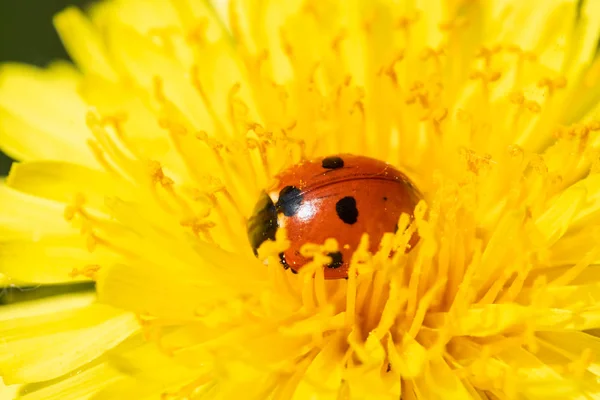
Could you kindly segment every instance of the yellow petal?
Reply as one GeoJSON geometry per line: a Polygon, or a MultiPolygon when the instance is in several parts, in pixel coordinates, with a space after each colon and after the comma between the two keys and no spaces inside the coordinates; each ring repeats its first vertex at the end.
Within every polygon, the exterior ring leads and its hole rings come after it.
{"type": "Polygon", "coordinates": [[[15,163],[11,168],[6,182],[9,187],[31,195],[67,204],[73,203],[78,195],[84,196],[85,206],[99,211],[104,210],[106,197],[112,197],[118,194],[122,197],[127,195],[131,190],[126,184],[103,172],[79,165],[60,161],[35,161],[33,162],[15,163]]]}
{"type": "Polygon", "coordinates": [[[101,76],[109,80],[117,80],[117,75],[108,58],[105,46],[102,41],[100,33],[78,9],[74,7],[69,7],[55,16],[54,20],[54,24],[68,53],[82,71],[87,74],[101,76]]]}
{"type": "Polygon", "coordinates": [[[71,235],[77,232],[63,217],[64,209],[64,205],[25,194],[11,188],[0,182],[0,224],[3,228],[0,232],[0,241],[12,239],[23,239],[30,240],[34,242],[43,237],[52,235],[67,236],[71,235]]]}
{"type": "Polygon", "coordinates": [[[12,400],[17,398],[20,389],[20,385],[8,385],[10,386],[5,385],[1,378],[0,379],[0,399],[5,400],[12,400]]]}
{"type": "MultiPolygon", "coordinates": [[[[205,257],[198,257],[193,264],[187,265],[173,257],[170,262],[160,263],[150,258],[141,262],[130,261],[128,265],[120,264],[103,267],[98,274],[97,289],[101,300],[121,308],[140,313],[149,313],[154,316],[187,320],[194,319],[200,313],[209,313],[218,309],[231,301],[236,302],[241,293],[246,293],[260,291],[259,282],[253,281],[252,276],[233,276],[217,270],[225,265],[211,264],[209,254],[205,257]],[[216,303],[221,305],[215,308],[216,303]]],[[[258,268],[264,267],[244,257],[231,257],[233,265],[247,265],[252,272],[251,264],[258,268]]]]}
{"type": "Polygon", "coordinates": [[[595,58],[597,51],[598,40],[600,36],[600,2],[590,0],[579,2],[579,18],[573,28],[572,32],[567,39],[570,43],[569,50],[567,54],[564,69],[569,80],[574,80],[595,58]]]}
{"type": "Polygon", "coordinates": [[[571,229],[575,230],[582,227],[586,224],[591,225],[597,225],[597,219],[600,215],[600,174],[591,174],[591,175],[575,184],[573,188],[578,187],[584,189],[586,192],[586,196],[585,201],[581,208],[576,213],[573,218],[571,229]]]}
{"type": "MultiPolygon", "coordinates": [[[[121,133],[141,160],[160,160],[162,165],[169,171],[170,176],[177,181],[189,181],[189,177],[185,163],[173,142],[169,137],[169,132],[165,129],[160,127],[160,120],[151,106],[139,92],[130,88],[93,77],[87,77],[81,88],[81,94],[84,99],[94,105],[100,115],[107,116],[120,116],[124,119],[119,126],[121,133]]],[[[196,154],[201,153],[195,148],[190,150],[196,154]]],[[[177,139],[193,141],[188,138],[177,137],[177,139]]],[[[200,147],[199,143],[195,143],[196,147],[200,147]]]]}
{"type": "Polygon", "coordinates": [[[74,272],[89,266],[109,264],[116,260],[116,256],[102,247],[95,249],[93,253],[87,250],[85,238],[81,235],[72,236],[53,236],[45,237],[35,242],[27,240],[16,240],[5,242],[0,242],[0,272],[7,277],[7,282],[16,281],[21,282],[43,284],[66,283],[90,280],[85,276],[74,272]]]}
{"type": "Polygon", "coordinates": [[[156,78],[161,80],[161,90],[165,98],[174,104],[189,121],[189,124],[197,130],[204,130],[208,132],[215,132],[215,125],[200,96],[191,83],[189,70],[172,58],[162,52],[157,44],[153,43],[150,38],[143,36],[128,26],[112,25],[108,35],[108,41],[111,51],[118,62],[123,66],[134,85],[144,90],[155,98],[160,96],[156,91],[156,78]]]}
{"type": "Polygon", "coordinates": [[[553,203],[549,205],[546,211],[536,221],[536,226],[540,235],[540,240],[547,244],[552,244],[562,237],[572,223],[581,207],[584,203],[587,195],[587,191],[585,186],[579,184],[564,191],[553,203]]]}
{"type": "MultiPolygon", "coordinates": [[[[564,357],[566,362],[573,363],[572,367],[582,367],[597,376],[600,376],[600,362],[595,356],[600,353],[600,339],[597,337],[584,332],[572,331],[565,331],[563,332],[540,332],[536,335],[540,340],[542,346],[564,357]],[[585,354],[589,352],[590,357],[586,363],[585,354]],[[583,361],[583,363],[577,365],[578,361],[583,361]]],[[[599,385],[600,381],[595,383],[599,385]]]]}
{"type": "Polygon", "coordinates": [[[499,354],[498,359],[505,363],[509,369],[509,375],[514,381],[518,388],[518,391],[528,398],[537,399],[570,399],[583,394],[583,388],[578,388],[577,382],[570,376],[566,374],[561,374],[537,356],[523,348],[519,348],[499,354]]]}
{"type": "Polygon", "coordinates": [[[575,15],[576,1],[572,0],[534,0],[523,3],[519,3],[513,0],[499,0],[501,1],[490,2],[488,7],[489,11],[488,33],[494,35],[490,38],[496,43],[504,43],[517,45],[526,50],[534,50],[540,53],[551,49],[556,44],[556,40],[573,24],[575,15]]]}
{"type": "Polygon", "coordinates": [[[476,397],[475,391],[471,385],[460,380],[444,359],[440,358],[431,361],[431,368],[425,376],[424,380],[430,384],[428,385],[439,398],[461,400],[470,400],[476,397]]]}
{"type": "Polygon", "coordinates": [[[136,399],[159,399],[162,394],[166,395],[169,391],[176,392],[176,388],[186,381],[198,376],[201,372],[191,370],[175,362],[173,358],[162,353],[152,344],[145,343],[143,339],[134,336],[97,360],[78,369],[74,372],[53,380],[51,385],[29,384],[22,387],[20,400],[38,400],[123,399],[127,398],[136,399]]]}
{"type": "Polygon", "coordinates": [[[93,295],[86,293],[75,295],[68,295],[5,307],[0,310],[0,335],[3,339],[0,345],[0,372],[7,383],[20,383],[42,381],[56,378],[73,370],[93,360],[134,333],[139,327],[134,316],[101,304],[96,303],[93,295]]]}
{"type": "MultiPolygon", "coordinates": [[[[164,353],[152,343],[145,343],[141,338],[130,348],[117,349],[108,356],[106,362],[110,367],[120,372],[121,379],[102,389],[94,396],[94,400],[139,399],[145,399],[149,400],[169,398],[171,396],[176,398],[182,386],[193,380],[198,387],[204,375],[209,375],[207,368],[191,369],[177,362],[175,358],[164,353]]],[[[185,395],[184,388],[181,395],[185,395]]]]}
{"type": "Polygon", "coordinates": [[[118,371],[104,363],[100,364],[94,362],[77,369],[63,377],[52,380],[50,385],[38,384],[36,383],[23,385],[18,392],[19,395],[18,400],[71,400],[92,399],[101,389],[118,381],[121,377],[118,371]]]}
{"type": "MultiPolygon", "coordinates": [[[[598,245],[599,237],[586,229],[583,229],[566,235],[563,237],[550,248],[548,256],[543,265],[545,267],[554,267],[564,265],[573,265],[580,261],[589,252],[598,245]]],[[[592,264],[600,264],[600,256],[595,259],[591,260],[592,264]]]]}
{"type": "Polygon", "coordinates": [[[80,76],[72,67],[62,63],[53,65],[47,71],[29,66],[14,64],[5,64],[0,69],[0,147],[8,154],[20,160],[37,160],[44,159],[63,160],[67,159],[73,162],[94,167],[98,165],[86,143],[92,136],[86,125],[85,118],[87,107],[77,93],[80,76]]]}

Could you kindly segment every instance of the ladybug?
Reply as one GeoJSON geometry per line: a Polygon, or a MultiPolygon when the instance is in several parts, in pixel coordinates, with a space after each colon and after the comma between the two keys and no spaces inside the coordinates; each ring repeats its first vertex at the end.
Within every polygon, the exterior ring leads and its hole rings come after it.
{"type": "MultiPolygon", "coordinates": [[[[247,232],[254,255],[265,240],[274,240],[277,228],[285,226],[291,245],[285,252],[278,254],[283,267],[295,273],[310,260],[300,255],[300,249],[304,243],[322,244],[327,238],[336,238],[340,251],[328,254],[332,261],[325,268],[324,275],[326,279],[347,278],[350,259],[364,232],[370,236],[370,252],[375,252],[384,233],[396,231],[399,218],[403,212],[411,215],[421,195],[406,175],[385,162],[362,156],[343,154],[299,163],[278,174],[273,185],[262,193],[247,224],[247,232]]],[[[410,243],[415,245],[416,235],[410,243]]]]}

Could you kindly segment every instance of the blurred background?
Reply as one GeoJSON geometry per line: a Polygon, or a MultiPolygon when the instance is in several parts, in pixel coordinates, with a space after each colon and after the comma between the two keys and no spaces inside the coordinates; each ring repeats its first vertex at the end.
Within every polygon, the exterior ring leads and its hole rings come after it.
{"type": "MultiPolygon", "coordinates": [[[[0,63],[11,61],[23,62],[40,66],[44,66],[54,59],[69,59],[52,25],[52,15],[69,5],[85,6],[90,0],[0,0],[0,63]]],[[[4,154],[0,152],[0,175],[6,175],[10,166],[11,160],[4,154]]]]}

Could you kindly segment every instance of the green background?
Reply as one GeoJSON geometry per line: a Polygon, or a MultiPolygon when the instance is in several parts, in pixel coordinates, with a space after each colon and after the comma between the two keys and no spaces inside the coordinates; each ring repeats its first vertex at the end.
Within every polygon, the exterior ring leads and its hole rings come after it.
{"type": "MultiPolygon", "coordinates": [[[[56,59],[69,59],[52,25],[52,15],[69,5],[85,6],[90,1],[82,0],[0,0],[0,62],[17,61],[43,66],[56,59]]],[[[0,175],[6,174],[10,166],[10,159],[0,152],[0,175]]]]}

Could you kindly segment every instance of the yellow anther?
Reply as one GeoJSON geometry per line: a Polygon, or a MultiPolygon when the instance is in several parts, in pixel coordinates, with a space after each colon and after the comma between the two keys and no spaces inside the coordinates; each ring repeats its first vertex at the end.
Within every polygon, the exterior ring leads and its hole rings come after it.
{"type": "Polygon", "coordinates": [[[280,40],[283,52],[289,57],[292,58],[293,56],[293,48],[284,31],[283,28],[279,31],[280,36],[280,40]]]}
{"type": "Polygon", "coordinates": [[[121,111],[113,114],[107,115],[102,115],[99,120],[99,123],[103,125],[111,125],[116,129],[120,129],[123,123],[127,121],[129,115],[125,111],[121,111]]]}
{"type": "Polygon", "coordinates": [[[98,271],[101,269],[100,265],[95,264],[93,265],[87,265],[81,268],[73,268],[73,269],[69,274],[70,277],[73,278],[80,276],[83,276],[93,280],[96,280],[98,271]]]}
{"type": "Polygon", "coordinates": [[[485,71],[479,70],[475,71],[470,74],[470,79],[475,80],[480,80],[485,84],[497,81],[502,75],[502,73],[498,71],[484,70],[485,71]]]}
{"type": "Polygon", "coordinates": [[[247,138],[246,141],[247,148],[251,150],[258,148],[260,148],[260,143],[258,140],[251,138],[247,138]]]}
{"type": "Polygon", "coordinates": [[[164,91],[164,84],[163,79],[159,76],[153,76],[152,82],[153,84],[153,93],[156,100],[160,103],[166,103],[167,101],[164,91]]]}
{"type": "Polygon", "coordinates": [[[514,104],[521,105],[525,102],[525,98],[522,92],[514,92],[509,95],[509,101],[514,104]]]}
{"type": "Polygon", "coordinates": [[[313,258],[320,254],[322,255],[331,252],[335,252],[338,248],[337,241],[334,239],[327,239],[323,245],[316,244],[312,243],[306,243],[301,246],[300,252],[303,257],[309,258],[313,258]]]}
{"type": "Polygon", "coordinates": [[[480,155],[476,153],[472,150],[465,148],[461,148],[459,152],[460,156],[464,159],[467,165],[468,170],[476,174],[489,167],[492,162],[491,155],[487,154],[480,155]]]}
{"type": "Polygon", "coordinates": [[[65,208],[63,215],[66,221],[72,221],[76,215],[78,211],[78,208],[72,205],[67,205],[65,208]]]}
{"type": "Polygon", "coordinates": [[[167,117],[161,117],[158,121],[159,126],[164,129],[168,130],[172,134],[183,136],[187,134],[188,132],[187,128],[182,124],[175,121],[167,117]]]}
{"type": "Polygon", "coordinates": [[[488,47],[482,46],[478,51],[476,55],[476,57],[481,58],[489,58],[494,55],[498,53],[503,49],[502,45],[498,44],[488,47]]]}
{"type": "Polygon", "coordinates": [[[413,15],[406,15],[402,16],[397,19],[395,24],[396,28],[403,29],[408,29],[408,28],[419,20],[420,16],[416,11],[413,15]]]}
{"type": "Polygon", "coordinates": [[[544,78],[539,81],[538,80],[537,86],[540,88],[547,88],[549,94],[551,95],[553,94],[555,90],[560,89],[566,87],[567,83],[567,81],[565,77],[559,77],[555,79],[545,78],[544,78]]]}
{"type": "Polygon", "coordinates": [[[428,208],[427,203],[423,200],[419,201],[419,202],[415,208],[414,212],[414,216],[415,220],[420,221],[424,220],[428,208]]]}
{"type": "Polygon", "coordinates": [[[568,127],[562,126],[557,126],[552,133],[555,138],[567,138],[569,135],[570,130],[568,127]]]}
{"type": "Polygon", "coordinates": [[[224,144],[215,139],[211,137],[204,131],[200,131],[195,134],[195,137],[199,140],[205,143],[207,146],[216,151],[222,150],[225,146],[224,144]]]}
{"type": "Polygon", "coordinates": [[[500,45],[493,45],[495,46],[487,47],[481,47],[478,51],[476,55],[477,58],[479,58],[483,59],[485,66],[488,67],[491,65],[492,60],[493,56],[497,54],[502,50],[502,46],[500,45]]]}
{"type": "Polygon", "coordinates": [[[261,124],[254,122],[249,122],[251,123],[247,123],[247,127],[248,131],[251,131],[255,133],[259,136],[264,134],[265,133],[265,129],[264,128],[261,124]]]}
{"type": "Polygon", "coordinates": [[[421,53],[419,57],[421,60],[425,61],[431,58],[439,59],[439,55],[440,56],[444,54],[444,50],[441,48],[435,49],[430,47],[426,47],[421,53]]]}
{"type": "Polygon", "coordinates": [[[432,113],[431,117],[432,121],[436,123],[440,123],[447,117],[448,113],[448,109],[446,108],[436,108],[432,113]]]}
{"type": "Polygon", "coordinates": [[[82,213],[82,208],[85,202],[85,196],[81,193],[76,193],[72,203],[66,206],[63,215],[66,221],[72,221],[75,217],[77,215],[82,213]]]}
{"type": "Polygon", "coordinates": [[[353,105],[351,113],[352,113],[353,115],[354,111],[359,111],[364,118],[365,112],[364,105],[362,101],[358,100],[360,101],[356,101],[353,105]]]}
{"type": "Polygon", "coordinates": [[[195,135],[197,139],[203,141],[207,141],[209,137],[207,132],[203,131],[200,131],[195,135]]]}
{"type": "Polygon", "coordinates": [[[587,137],[589,133],[589,129],[588,126],[584,125],[575,125],[572,129],[572,136],[576,137],[577,138],[582,138],[587,137]]]}
{"type": "Polygon", "coordinates": [[[334,252],[338,251],[338,244],[335,238],[328,238],[325,242],[323,246],[323,251],[328,252],[334,252]]]}
{"type": "Polygon", "coordinates": [[[98,244],[98,242],[97,237],[92,233],[91,233],[87,235],[86,240],[86,248],[89,252],[93,252],[96,248],[98,244]]]}
{"type": "Polygon", "coordinates": [[[525,103],[525,107],[530,111],[534,113],[538,113],[541,112],[541,108],[540,104],[535,101],[528,101],[525,103]]]}
{"type": "Polygon", "coordinates": [[[417,80],[418,81],[414,81],[409,87],[409,90],[412,91],[418,91],[424,88],[425,84],[421,81],[417,80]]]}
{"type": "Polygon", "coordinates": [[[287,250],[291,244],[290,240],[287,237],[287,231],[284,226],[277,230],[275,237],[275,241],[269,240],[266,241],[261,244],[258,250],[258,259],[263,260],[270,258],[276,261],[280,268],[278,255],[283,252],[287,250]]]}
{"type": "Polygon", "coordinates": [[[347,37],[347,34],[345,30],[342,30],[335,36],[331,44],[331,47],[334,52],[339,53],[341,44],[347,37]]]}
{"type": "Polygon", "coordinates": [[[517,55],[521,60],[533,62],[537,60],[537,56],[534,52],[530,51],[526,51],[521,48],[520,46],[511,44],[512,45],[505,45],[504,48],[507,52],[517,55]]]}
{"type": "Polygon", "coordinates": [[[228,97],[229,113],[229,117],[232,123],[237,127],[243,127],[247,120],[250,109],[246,103],[239,97],[239,93],[241,86],[238,82],[232,86],[229,92],[228,97]]]}
{"type": "Polygon", "coordinates": [[[533,169],[535,171],[543,175],[547,175],[548,173],[548,168],[542,156],[538,154],[532,154],[530,157],[529,164],[533,169]]]}
{"type": "Polygon", "coordinates": [[[153,183],[158,183],[164,187],[171,186],[175,183],[173,180],[165,175],[162,167],[159,162],[155,161],[149,161],[147,164],[150,176],[151,176],[153,183]]]}
{"type": "Polygon", "coordinates": [[[512,144],[514,145],[509,145],[507,150],[510,157],[517,158],[523,158],[524,154],[524,151],[520,146],[516,145],[512,144]]]}
{"type": "Polygon", "coordinates": [[[488,83],[489,82],[494,82],[498,80],[499,80],[502,75],[502,73],[498,71],[490,71],[487,76],[488,83]]]}
{"type": "Polygon", "coordinates": [[[204,219],[209,215],[200,216],[192,217],[181,220],[180,223],[181,226],[190,228],[196,237],[201,233],[207,233],[209,229],[213,228],[217,225],[212,221],[208,221],[204,219]]]}
{"type": "MultiPolygon", "coordinates": [[[[405,56],[404,50],[399,50],[393,58],[389,65],[382,67],[380,72],[388,76],[392,81],[397,86],[398,80],[395,69],[397,64],[403,60],[405,56]]],[[[345,85],[348,86],[351,78],[347,76],[346,80],[345,85]]]]}
{"type": "Polygon", "coordinates": [[[186,36],[186,40],[188,43],[203,44],[207,43],[206,37],[207,39],[207,32],[209,27],[209,23],[208,18],[205,17],[198,20],[194,26],[187,32],[186,36]]]}

